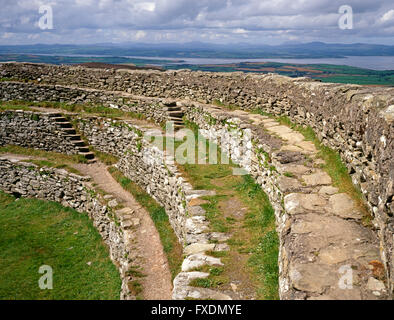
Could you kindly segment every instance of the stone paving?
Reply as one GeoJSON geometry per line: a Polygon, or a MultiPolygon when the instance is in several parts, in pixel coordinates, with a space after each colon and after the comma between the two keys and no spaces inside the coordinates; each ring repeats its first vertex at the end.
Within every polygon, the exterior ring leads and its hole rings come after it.
{"type": "Polygon", "coordinates": [[[387,298],[387,292],[381,272],[383,265],[380,261],[379,242],[372,230],[361,223],[362,213],[352,198],[344,193],[340,193],[337,188],[332,185],[332,180],[328,174],[320,168],[325,162],[318,157],[318,152],[312,142],[306,141],[303,135],[288,127],[280,124],[267,116],[252,114],[240,111],[235,111],[230,113],[248,120],[255,125],[262,126],[268,133],[278,137],[284,141],[277,153],[285,151],[293,155],[301,154],[305,157],[291,157],[286,161],[279,161],[280,157],[275,157],[273,163],[281,175],[278,182],[281,190],[284,194],[284,207],[287,218],[285,229],[281,231],[286,240],[281,253],[282,261],[290,262],[283,264],[281,272],[289,274],[290,279],[280,284],[290,293],[284,298],[289,299],[381,299],[387,298]]]}

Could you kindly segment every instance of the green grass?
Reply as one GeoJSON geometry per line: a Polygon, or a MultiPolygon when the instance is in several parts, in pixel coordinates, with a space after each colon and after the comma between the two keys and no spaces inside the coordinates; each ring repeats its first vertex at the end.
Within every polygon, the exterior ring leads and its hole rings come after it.
{"type": "Polygon", "coordinates": [[[21,199],[17,201],[12,197],[0,192],[0,299],[68,299],[73,300],[92,299],[115,300],[119,299],[121,284],[120,277],[116,267],[109,259],[109,253],[100,236],[87,216],[53,202],[47,202],[35,199],[21,199]],[[43,275],[38,273],[39,267],[43,265],[50,265],[53,270],[53,290],[41,290],[38,285],[39,278],[43,275]]]}
{"type": "MultiPolygon", "coordinates": [[[[190,285],[208,288],[216,288],[228,290],[229,279],[239,278],[251,288],[256,291],[256,298],[261,299],[279,299],[278,292],[278,255],[279,241],[275,227],[275,214],[266,194],[254,181],[251,176],[233,176],[232,169],[237,166],[232,163],[224,164],[186,164],[178,166],[185,176],[195,189],[214,190],[217,195],[201,198],[208,202],[200,205],[206,210],[206,217],[210,223],[211,231],[232,233],[233,237],[227,241],[231,248],[229,252],[206,252],[210,255],[221,258],[225,266],[217,270],[213,268],[209,269],[204,267],[199,271],[210,272],[209,278],[204,279],[195,279],[190,285]],[[228,210],[222,205],[231,198],[238,199],[242,205],[248,209],[243,219],[230,216],[228,210]]],[[[194,130],[196,137],[198,129],[195,124],[187,123],[187,127],[194,130]]],[[[218,148],[219,160],[221,157],[220,147],[218,148]]]]}
{"type": "Polygon", "coordinates": [[[177,238],[171,226],[167,215],[164,208],[158,204],[155,200],[140,187],[131,180],[124,176],[120,171],[113,167],[108,170],[116,180],[126,191],[130,192],[141,205],[149,212],[159,234],[163,248],[168,260],[172,277],[173,279],[180,271],[180,267],[183,261],[182,254],[182,247],[177,238]]]}
{"type": "Polygon", "coordinates": [[[64,110],[68,112],[77,113],[84,115],[94,115],[114,119],[134,119],[145,120],[146,118],[143,114],[139,113],[132,112],[128,112],[96,104],[70,104],[62,102],[34,102],[18,100],[13,101],[0,102],[0,111],[9,110],[33,110],[31,107],[51,108],[64,110]]]}
{"type": "Polygon", "coordinates": [[[258,297],[270,300],[274,300],[279,299],[278,292],[278,283],[279,273],[278,266],[279,240],[275,226],[275,214],[267,196],[260,186],[255,183],[254,179],[250,175],[245,175],[241,183],[237,187],[238,192],[245,203],[250,203],[251,205],[245,219],[245,227],[247,231],[251,236],[251,244],[246,246],[245,251],[250,252],[250,256],[248,263],[252,269],[257,281],[261,284],[258,289],[258,297]]]}
{"type": "Polygon", "coordinates": [[[118,163],[119,159],[116,157],[110,154],[99,151],[95,150],[97,149],[92,148],[95,155],[101,162],[107,165],[113,165],[117,163],[118,163]]]}
{"type": "Polygon", "coordinates": [[[239,109],[239,107],[235,105],[227,105],[223,103],[219,100],[215,99],[212,103],[217,106],[227,108],[225,109],[231,110],[235,110],[239,109]]]}
{"type": "Polygon", "coordinates": [[[20,104],[8,103],[4,102],[0,102],[0,112],[3,112],[7,110],[17,110],[32,111],[32,109],[25,105],[20,104]]]}
{"type": "Polygon", "coordinates": [[[80,174],[77,170],[71,167],[71,164],[82,163],[86,163],[86,158],[81,155],[67,155],[60,153],[54,152],[50,152],[38,149],[28,148],[12,145],[7,145],[0,148],[0,154],[5,153],[34,157],[40,159],[33,159],[28,161],[36,164],[41,167],[44,166],[56,168],[62,168],[67,170],[73,173],[80,174]]]}

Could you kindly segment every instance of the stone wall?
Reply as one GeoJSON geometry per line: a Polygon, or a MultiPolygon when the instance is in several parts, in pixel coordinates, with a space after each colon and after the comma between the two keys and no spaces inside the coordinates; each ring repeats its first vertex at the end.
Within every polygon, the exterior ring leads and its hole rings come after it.
{"type": "MultiPolygon", "coordinates": [[[[374,283],[384,286],[372,273],[367,272],[370,262],[377,263],[380,255],[377,235],[369,228],[364,227],[360,222],[361,217],[353,201],[345,193],[339,193],[337,188],[331,187],[331,178],[317,166],[322,161],[317,158],[317,151],[312,143],[305,140],[302,135],[284,126],[280,126],[270,118],[255,114],[219,110],[211,106],[195,103],[184,103],[185,117],[198,125],[203,136],[216,142],[223,150],[227,150],[233,161],[245,169],[266,192],[275,211],[276,223],[280,241],[279,250],[279,292],[281,299],[375,299],[375,295],[384,298],[388,291],[370,293],[374,283]],[[338,270],[346,264],[354,267],[353,275],[358,285],[351,290],[344,290],[338,286],[341,275],[338,270]]],[[[387,255],[392,248],[389,242],[385,242],[381,238],[381,247],[387,255]]],[[[381,224],[382,229],[388,232],[387,225],[381,224]]]]}
{"type": "Polygon", "coordinates": [[[323,83],[304,78],[295,79],[271,74],[265,75],[234,73],[220,73],[177,71],[158,72],[153,71],[107,70],[37,64],[0,64],[0,76],[5,77],[33,80],[40,83],[75,85],[81,87],[124,92],[152,97],[187,99],[208,103],[218,100],[227,105],[235,105],[242,109],[249,110],[259,109],[276,115],[287,116],[296,123],[311,126],[323,142],[340,152],[342,158],[347,165],[355,183],[360,185],[375,215],[381,215],[383,220],[391,219],[394,212],[394,167],[393,163],[394,145],[392,138],[394,127],[394,88],[370,87],[323,83]]]}
{"type": "Polygon", "coordinates": [[[57,152],[68,154],[78,154],[78,150],[71,140],[67,137],[53,118],[46,114],[28,111],[6,111],[4,112],[0,112],[0,146],[9,144],[57,152]]]}
{"type": "Polygon", "coordinates": [[[217,232],[209,232],[209,223],[205,216],[205,210],[194,200],[206,195],[211,195],[211,191],[199,190],[194,190],[190,184],[184,178],[174,162],[174,158],[162,151],[163,134],[159,131],[148,129],[134,124],[130,121],[119,121],[93,117],[89,118],[78,119],[79,129],[88,140],[90,145],[94,146],[97,150],[117,156],[121,160],[115,165],[123,174],[141,187],[165,208],[171,225],[180,242],[184,248],[184,260],[182,264],[182,271],[174,278],[173,299],[182,300],[191,297],[199,299],[231,299],[228,295],[213,290],[188,286],[190,281],[196,278],[207,278],[208,273],[191,271],[197,266],[208,264],[213,265],[222,265],[220,259],[205,255],[205,251],[221,251],[228,250],[228,246],[224,243],[230,236],[217,232]]]}
{"type": "Polygon", "coordinates": [[[98,231],[109,249],[111,259],[119,270],[122,281],[121,299],[135,299],[129,289],[128,284],[133,278],[128,272],[132,266],[132,259],[134,255],[132,244],[132,240],[134,236],[127,217],[120,212],[116,211],[109,207],[103,197],[96,193],[91,183],[89,182],[90,178],[70,173],[65,170],[44,167],[40,168],[33,164],[20,161],[11,161],[4,158],[0,158],[0,189],[7,193],[30,198],[37,198],[49,201],[54,201],[59,203],[66,207],[72,208],[81,213],[87,213],[92,220],[94,226],[98,231]]]}
{"type": "Polygon", "coordinates": [[[187,233],[184,227],[186,223],[186,209],[184,204],[186,203],[186,189],[191,189],[190,185],[185,183],[173,162],[172,158],[168,156],[157,147],[151,145],[143,137],[146,129],[140,127],[135,125],[130,121],[114,121],[94,117],[90,118],[83,118],[78,119],[79,125],[79,130],[86,138],[89,144],[98,150],[107,153],[117,156],[120,160],[117,166],[126,176],[139,185],[151,195],[156,200],[165,207],[167,213],[174,230],[181,242],[184,243],[187,233]]]}
{"type": "MultiPolygon", "coordinates": [[[[97,150],[117,156],[121,159],[116,166],[122,173],[140,186],[164,207],[174,231],[185,250],[185,258],[181,272],[174,281],[174,288],[173,295],[174,299],[184,299],[190,296],[211,299],[228,299],[229,297],[213,290],[190,287],[188,282],[197,277],[208,277],[206,273],[189,274],[190,265],[216,262],[220,263],[220,259],[209,257],[201,254],[205,251],[210,250],[222,251],[228,247],[223,243],[228,237],[219,233],[206,232],[209,227],[202,208],[191,200],[210,194],[207,190],[193,190],[192,186],[184,179],[175,164],[173,157],[166,154],[160,146],[162,132],[160,130],[138,126],[131,121],[114,120],[97,117],[80,117],[73,115],[73,123],[77,125],[80,132],[97,150]],[[218,244],[207,244],[214,239],[218,244]],[[156,136],[155,144],[149,143],[156,136]]],[[[108,206],[101,207],[97,199],[91,198],[93,189],[91,185],[85,190],[85,182],[79,184],[79,179],[87,179],[70,174],[64,179],[58,175],[67,173],[63,170],[48,169],[49,180],[34,172],[21,179],[21,176],[26,172],[26,168],[19,166],[11,166],[7,163],[6,169],[0,172],[0,179],[4,173],[5,180],[1,182],[0,187],[6,191],[19,193],[23,196],[40,198],[60,202],[65,206],[70,206],[81,212],[88,212],[105,240],[108,238],[106,229],[101,224],[96,224],[97,216],[110,215],[108,206]],[[77,184],[67,185],[69,179],[77,184]],[[89,205],[94,200],[94,206],[89,205]]],[[[30,115],[34,115],[42,119],[47,117],[46,113],[19,111],[7,111],[7,119],[20,117],[14,127],[15,134],[7,136],[7,143],[15,144],[19,141],[17,137],[27,135],[30,115]]],[[[128,272],[129,266],[125,261],[121,252],[114,249],[119,255],[111,258],[120,264],[123,280],[122,291],[128,290],[127,284],[131,280],[128,272]]],[[[115,229],[125,233],[131,225],[125,217],[125,213],[121,210],[114,213],[118,217],[121,229],[115,229]]],[[[112,237],[108,243],[110,247],[117,243],[125,250],[130,248],[125,248],[121,241],[132,241],[132,233],[123,236],[119,241],[112,237]]],[[[41,148],[34,135],[31,139],[27,139],[23,146],[28,147],[41,148]]],[[[10,124],[6,122],[0,123],[6,130],[10,124]]],[[[130,298],[126,293],[122,293],[122,298],[130,298]]]]}
{"type": "Polygon", "coordinates": [[[159,125],[167,119],[166,107],[169,103],[167,99],[156,99],[141,97],[137,98],[130,94],[123,92],[111,92],[93,89],[84,89],[67,86],[38,84],[30,83],[6,82],[0,82],[0,100],[6,101],[19,100],[37,102],[63,102],[69,104],[74,104],[101,105],[121,110],[125,112],[131,112],[141,115],[148,120],[152,120],[159,125]]]}
{"type": "Polygon", "coordinates": [[[177,71],[158,72],[154,71],[98,70],[75,67],[15,63],[0,65],[0,76],[16,79],[26,79],[35,83],[69,85],[100,90],[114,91],[161,98],[186,99],[207,103],[217,100],[224,105],[234,105],[245,110],[259,110],[279,116],[286,116],[298,124],[311,126],[323,143],[338,151],[348,168],[354,183],[360,187],[374,216],[375,225],[379,230],[383,260],[387,262],[387,270],[392,273],[388,275],[393,280],[393,255],[394,167],[393,163],[394,145],[392,138],[394,131],[394,89],[390,88],[322,83],[304,78],[295,79],[271,74],[266,75],[235,73],[220,73],[177,71]]]}

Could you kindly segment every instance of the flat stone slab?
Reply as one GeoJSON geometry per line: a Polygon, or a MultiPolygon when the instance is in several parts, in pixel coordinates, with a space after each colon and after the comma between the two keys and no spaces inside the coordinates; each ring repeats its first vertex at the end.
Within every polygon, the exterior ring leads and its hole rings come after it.
{"type": "Polygon", "coordinates": [[[280,150],[283,151],[302,152],[303,150],[303,149],[297,146],[293,145],[285,145],[283,146],[282,146],[280,150]]]}
{"type": "Polygon", "coordinates": [[[313,186],[328,185],[332,184],[332,180],[331,177],[325,172],[321,171],[310,175],[303,175],[302,178],[305,182],[307,186],[313,186]]]}
{"type": "Polygon", "coordinates": [[[184,254],[189,255],[200,253],[213,250],[215,249],[215,244],[201,243],[196,243],[188,246],[184,249],[184,254]]]}
{"type": "Polygon", "coordinates": [[[279,136],[283,139],[285,139],[288,143],[292,144],[296,144],[301,142],[305,139],[303,135],[299,133],[293,131],[293,132],[285,134],[280,134],[279,136]]]}
{"type": "Polygon", "coordinates": [[[330,197],[329,202],[332,209],[332,213],[343,218],[348,219],[354,219],[358,220],[362,219],[362,213],[355,207],[355,203],[347,194],[343,193],[339,194],[336,194],[330,197]]]}
{"type": "Polygon", "coordinates": [[[189,287],[189,291],[186,298],[192,298],[202,300],[231,300],[233,299],[229,296],[223,293],[213,290],[205,288],[191,287],[189,287]]]}
{"type": "Polygon", "coordinates": [[[316,194],[311,194],[293,193],[284,197],[284,204],[286,212],[291,215],[307,213],[312,211],[315,212],[323,213],[326,211],[326,207],[329,202],[320,195],[316,194]]]}
{"type": "Polygon", "coordinates": [[[328,195],[333,195],[337,193],[338,193],[339,189],[331,186],[324,186],[319,190],[319,194],[328,195]]]}
{"type": "Polygon", "coordinates": [[[338,282],[340,274],[333,271],[330,267],[326,265],[308,264],[297,264],[295,263],[290,265],[289,275],[295,289],[303,291],[316,293],[320,294],[324,292],[324,289],[334,283],[338,282]]]}
{"type": "Polygon", "coordinates": [[[183,262],[182,265],[182,271],[184,272],[192,270],[196,268],[198,268],[204,265],[218,266],[222,266],[223,264],[220,259],[221,258],[217,258],[209,256],[199,253],[188,256],[183,262]]]}
{"type": "Polygon", "coordinates": [[[309,167],[303,166],[305,165],[295,164],[275,164],[275,165],[279,172],[283,174],[287,172],[296,175],[302,175],[307,173],[312,172],[313,169],[309,167]]]}

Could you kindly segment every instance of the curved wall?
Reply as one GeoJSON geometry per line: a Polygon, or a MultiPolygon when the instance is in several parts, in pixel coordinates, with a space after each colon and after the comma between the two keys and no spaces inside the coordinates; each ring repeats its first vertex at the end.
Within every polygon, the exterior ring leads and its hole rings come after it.
{"type": "MultiPolygon", "coordinates": [[[[28,79],[35,83],[60,84],[102,90],[121,91],[144,96],[195,100],[209,103],[216,99],[225,105],[235,105],[246,110],[258,109],[279,116],[287,116],[295,123],[311,126],[324,144],[338,150],[352,177],[354,184],[359,185],[375,218],[374,222],[379,234],[383,259],[386,263],[391,283],[393,279],[393,234],[394,224],[393,220],[394,206],[394,144],[392,139],[394,132],[394,88],[367,87],[352,85],[326,84],[302,78],[294,79],[271,74],[263,75],[236,73],[219,73],[176,71],[161,72],[151,71],[95,70],[76,67],[24,64],[1,64],[0,73],[4,77],[28,79]]],[[[190,106],[184,106],[186,113],[190,106]]]]}

